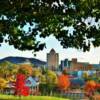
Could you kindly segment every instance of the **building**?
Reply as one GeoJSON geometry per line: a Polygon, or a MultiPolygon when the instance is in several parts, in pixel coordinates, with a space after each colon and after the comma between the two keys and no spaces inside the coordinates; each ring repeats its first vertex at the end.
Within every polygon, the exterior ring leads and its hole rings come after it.
{"type": "Polygon", "coordinates": [[[70,61],[67,59],[61,61],[61,69],[64,70],[62,69],[66,68],[70,71],[83,71],[94,70],[94,66],[93,65],[86,62],[79,62],[78,63],[77,58],[72,58],[72,60],[70,61]]]}
{"type": "Polygon", "coordinates": [[[48,69],[55,70],[58,68],[59,64],[59,54],[54,51],[56,50],[52,49],[51,49],[50,53],[47,53],[47,63],[48,69]]]}
{"type": "Polygon", "coordinates": [[[71,63],[72,62],[67,59],[63,59],[65,60],[61,60],[61,62],[60,66],[61,70],[65,69],[66,68],[70,68],[71,64],[71,63]]]}
{"type": "Polygon", "coordinates": [[[77,71],[81,70],[84,71],[93,70],[93,66],[90,64],[86,62],[81,63],[83,62],[79,62],[78,63],[77,58],[73,58],[72,61],[71,66],[71,70],[77,71]]]}
{"type": "Polygon", "coordinates": [[[93,64],[94,68],[94,69],[96,72],[96,76],[99,77],[100,75],[100,63],[98,64],[93,64]]]}
{"type": "Polygon", "coordinates": [[[86,62],[81,63],[83,62],[77,62],[77,60],[78,59],[74,58],[72,60],[71,66],[71,70],[78,71],[80,70],[84,71],[93,70],[93,65],[86,62]]]}
{"type": "Polygon", "coordinates": [[[96,76],[99,77],[100,77],[100,71],[96,71],[96,76]]]}

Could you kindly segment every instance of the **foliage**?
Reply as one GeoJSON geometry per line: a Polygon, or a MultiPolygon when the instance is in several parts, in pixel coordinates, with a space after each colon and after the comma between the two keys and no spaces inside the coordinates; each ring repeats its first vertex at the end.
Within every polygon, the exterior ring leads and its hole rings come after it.
{"type": "Polygon", "coordinates": [[[96,82],[92,80],[88,80],[90,81],[87,81],[86,85],[89,86],[89,84],[91,89],[91,86],[95,87],[96,86],[96,82]]]}
{"type": "Polygon", "coordinates": [[[89,77],[89,76],[88,72],[84,72],[82,76],[83,78],[87,80],[89,77]]]}
{"type": "Polygon", "coordinates": [[[67,90],[68,89],[70,85],[70,81],[67,75],[63,74],[61,74],[58,78],[58,86],[60,90],[67,90]]]}
{"type": "Polygon", "coordinates": [[[7,85],[7,81],[3,78],[0,77],[0,89],[2,89],[6,87],[7,85]]]}
{"type": "Polygon", "coordinates": [[[5,62],[0,63],[0,76],[4,78],[7,78],[8,77],[16,74],[18,70],[18,65],[12,63],[7,61],[3,61],[5,62]]]}
{"type": "Polygon", "coordinates": [[[52,95],[53,94],[57,84],[58,80],[57,76],[55,72],[51,70],[47,70],[46,77],[46,82],[48,89],[47,88],[49,95],[52,95]]]}
{"type": "Polygon", "coordinates": [[[95,47],[100,46],[100,20],[100,5],[100,0],[0,0],[0,44],[4,41],[9,43],[9,45],[14,45],[15,48],[21,50],[32,50],[37,51],[41,50],[45,47],[45,43],[43,43],[37,40],[36,37],[38,35],[42,38],[44,38],[52,34],[56,37],[55,38],[59,40],[61,44],[64,48],[73,47],[78,48],[76,49],[81,49],[84,51],[89,50],[91,44],[95,46],[95,47]],[[25,31],[25,27],[28,27],[27,31],[25,31]],[[75,30],[72,32],[68,29],[75,30]],[[4,36],[9,37],[5,39],[4,36]]]}
{"type": "Polygon", "coordinates": [[[32,76],[39,77],[42,75],[41,69],[35,68],[33,68],[32,76]]]}
{"type": "Polygon", "coordinates": [[[92,80],[88,80],[90,81],[87,81],[84,88],[86,92],[87,96],[92,96],[96,90],[96,82],[92,80]]]}
{"type": "Polygon", "coordinates": [[[46,84],[46,76],[45,75],[41,75],[40,78],[40,84],[46,84]]]}
{"type": "Polygon", "coordinates": [[[18,73],[21,73],[26,75],[27,76],[32,75],[32,73],[33,69],[31,65],[25,64],[21,64],[19,68],[18,73]]]}
{"type": "Polygon", "coordinates": [[[52,92],[54,92],[54,90],[57,84],[58,80],[57,81],[57,76],[55,72],[50,70],[48,70],[40,76],[40,89],[42,92],[43,93],[47,95],[48,93],[48,95],[52,95],[52,92]]]}
{"type": "Polygon", "coordinates": [[[46,78],[47,76],[47,84],[53,84],[54,85],[58,83],[56,82],[58,82],[56,73],[54,71],[48,70],[46,76],[47,74],[46,78]]]}
{"type": "Polygon", "coordinates": [[[20,95],[27,96],[29,95],[29,87],[25,86],[25,82],[26,76],[25,75],[20,73],[21,74],[17,74],[16,80],[15,91],[15,95],[22,96],[20,95]]]}

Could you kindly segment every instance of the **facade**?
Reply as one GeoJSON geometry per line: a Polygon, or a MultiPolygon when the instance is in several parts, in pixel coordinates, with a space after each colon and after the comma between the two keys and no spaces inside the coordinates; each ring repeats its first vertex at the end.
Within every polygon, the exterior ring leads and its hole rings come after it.
{"type": "Polygon", "coordinates": [[[71,61],[67,60],[69,59],[66,59],[62,60],[60,65],[61,69],[62,70],[68,68],[66,69],[70,68],[71,64],[71,61]]]}
{"type": "Polygon", "coordinates": [[[77,59],[75,57],[73,60],[72,58],[71,69],[72,70],[79,71],[80,70],[84,71],[93,70],[93,65],[86,62],[80,63],[82,62],[77,62],[77,59]]]}
{"type": "Polygon", "coordinates": [[[100,71],[96,71],[96,76],[99,77],[100,77],[100,71]]]}
{"type": "Polygon", "coordinates": [[[81,63],[83,62],[79,62],[78,63],[77,58],[74,58],[70,61],[67,59],[61,61],[61,69],[64,70],[62,69],[67,68],[69,72],[70,71],[85,71],[94,70],[94,66],[93,65],[86,62],[81,63]]]}
{"type": "Polygon", "coordinates": [[[55,70],[58,68],[59,64],[59,54],[54,51],[56,50],[52,49],[51,49],[50,53],[47,54],[47,63],[48,69],[55,70]]]}

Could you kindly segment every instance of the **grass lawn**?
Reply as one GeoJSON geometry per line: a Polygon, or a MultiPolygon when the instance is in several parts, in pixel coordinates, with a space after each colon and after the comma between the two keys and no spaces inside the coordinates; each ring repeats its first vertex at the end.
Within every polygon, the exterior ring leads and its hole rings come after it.
{"type": "Polygon", "coordinates": [[[33,96],[21,97],[10,95],[0,95],[0,100],[70,100],[68,99],[60,98],[56,97],[44,96],[33,96]]]}

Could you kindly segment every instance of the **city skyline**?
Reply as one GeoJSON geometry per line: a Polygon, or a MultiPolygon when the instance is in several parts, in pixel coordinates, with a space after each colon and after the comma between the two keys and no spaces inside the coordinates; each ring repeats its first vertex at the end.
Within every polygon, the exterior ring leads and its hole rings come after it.
{"type": "Polygon", "coordinates": [[[52,48],[54,48],[54,49],[58,54],[59,52],[59,61],[60,61],[67,58],[70,60],[73,58],[77,58],[79,62],[85,62],[94,63],[98,64],[100,60],[100,47],[96,48],[91,47],[90,51],[88,52],[82,52],[82,50],[79,50],[72,48],[63,49],[63,48],[57,40],[52,36],[48,37],[50,38],[40,39],[38,36],[37,39],[42,42],[46,42],[47,46],[47,48],[46,48],[42,51],[36,52],[36,57],[34,55],[35,53],[32,54],[32,51],[27,51],[29,50],[25,51],[20,51],[13,48],[15,47],[11,46],[6,45],[8,44],[3,43],[3,44],[0,48],[0,54],[1,52],[0,57],[0,59],[10,56],[17,56],[26,57],[30,58],[31,57],[39,59],[45,61],[46,61],[46,54],[49,53],[52,48]]]}

